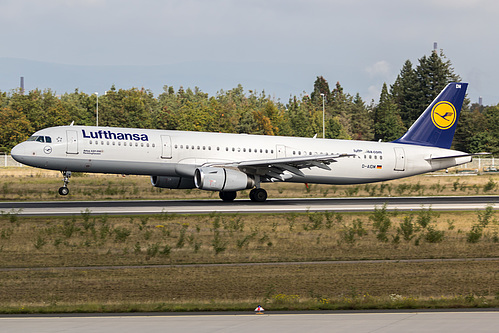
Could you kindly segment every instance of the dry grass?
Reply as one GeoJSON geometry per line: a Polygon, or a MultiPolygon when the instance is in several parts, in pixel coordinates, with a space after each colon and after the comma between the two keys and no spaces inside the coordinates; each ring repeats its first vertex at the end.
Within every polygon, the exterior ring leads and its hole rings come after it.
{"type": "Polygon", "coordinates": [[[267,310],[286,308],[303,308],[303,303],[309,308],[336,308],[340,305],[347,308],[407,306],[416,306],[416,301],[426,307],[431,306],[431,300],[461,298],[460,304],[471,306],[485,306],[498,303],[499,281],[496,277],[498,261],[486,262],[448,263],[390,263],[271,266],[231,267],[182,267],[111,270],[19,272],[0,272],[3,309],[43,307],[62,305],[75,307],[87,304],[100,304],[100,308],[92,311],[106,311],[106,306],[121,304],[120,311],[129,310],[128,304],[142,304],[143,310],[191,310],[189,304],[196,304],[195,309],[241,309],[241,303],[245,304],[242,309],[250,310],[257,304],[263,304],[267,310]],[[463,301],[472,301],[478,298],[482,301],[478,305],[463,301]],[[153,309],[147,308],[151,304],[155,305],[153,309]]]}
{"type": "MultiPolygon", "coordinates": [[[[218,193],[198,190],[174,190],[155,188],[151,186],[149,176],[131,176],[92,174],[75,174],[71,179],[70,188],[71,194],[67,197],[62,197],[56,192],[62,184],[62,177],[60,172],[24,167],[22,168],[0,168],[0,200],[87,200],[156,199],[160,200],[185,199],[218,198],[218,193]]],[[[308,197],[375,196],[424,195],[462,195],[497,194],[499,190],[499,185],[487,190],[487,184],[491,181],[496,184],[499,180],[499,175],[493,175],[469,176],[439,173],[441,174],[416,176],[404,179],[390,181],[377,184],[359,185],[320,185],[310,184],[308,188],[303,184],[275,183],[264,185],[268,192],[270,198],[308,197]]],[[[248,197],[248,191],[242,191],[238,196],[243,197],[248,197]]]]}
{"type": "Polygon", "coordinates": [[[64,269],[0,271],[0,312],[51,312],[221,310],[249,310],[260,302],[268,309],[305,309],[441,307],[499,305],[499,280],[496,275],[499,260],[483,261],[393,263],[351,263],[238,266],[181,266],[155,267],[154,264],[256,262],[352,259],[453,258],[499,257],[499,247],[496,239],[497,223],[490,223],[478,243],[473,244],[466,242],[466,235],[477,220],[477,212],[431,214],[430,223],[435,229],[446,232],[441,243],[429,243],[424,236],[428,229],[420,229],[410,241],[393,242],[398,225],[407,214],[390,215],[392,225],[388,232],[389,241],[385,243],[377,239],[370,214],[353,214],[329,215],[330,224],[325,214],[235,215],[185,216],[162,215],[137,217],[94,217],[83,214],[77,218],[30,218],[5,213],[0,220],[0,262],[3,267],[42,267],[146,264],[149,268],[97,269],[64,269]],[[360,220],[367,234],[354,237],[353,243],[344,239],[344,231],[360,220]],[[217,253],[215,245],[224,248],[217,253]],[[167,244],[169,251],[161,254],[167,244]]]}
{"type": "Polygon", "coordinates": [[[0,267],[31,267],[158,264],[253,262],[340,260],[438,258],[458,258],[499,257],[498,234],[498,223],[490,222],[477,243],[467,243],[467,236],[473,225],[478,223],[478,212],[438,213],[431,212],[430,217],[430,228],[422,228],[417,222],[421,214],[386,213],[392,224],[386,234],[386,241],[381,241],[377,229],[373,227],[372,213],[334,213],[219,215],[220,214],[190,216],[165,214],[136,217],[102,216],[90,216],[84,213],[77,217],[56,217],[48,218],[26,217],[5,213],[0,220],[0,267]],[[412,215],[413,232],[409,240],[404,240],[399,224],[412,215]],[[443,232],[443,239],[439,242],[431,237],[431,232],[443,232]]]}

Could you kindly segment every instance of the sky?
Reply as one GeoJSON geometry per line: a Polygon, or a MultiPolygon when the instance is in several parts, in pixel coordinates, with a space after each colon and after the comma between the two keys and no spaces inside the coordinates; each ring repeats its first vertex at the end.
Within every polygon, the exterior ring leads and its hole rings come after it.
{"type": "Polygon", "coordinates": [[[494,78],[499,78],[497,33],[499,29],[499,2],[491,0],[347,0],[133,0],[0,0],[0,91],[9,91],[19,86],[19,77],[24,75],[26,89],[50,88],[60,93],[71,92],[76,88],[88,93],[97,92],[101,94],[113,84],[119,88],[144,87],[159,95],[165,85],[198,88],[213,95],[221,89],[227,90],[241,84],[245,90],[263,91],[286,103],[290,96],[311,93],[316,76],[324,76],[332,89],[338,81],[351,96],[358,93],[367,101],[378,101],[382,83],[392,84],[407,59],[416,66],[420,57],[431,54],[434,41],[452,63],[455,71],[469,85],[468,94],[473,103],[482,95],[485,106],[499,104],[499,91],[494,78]]]}

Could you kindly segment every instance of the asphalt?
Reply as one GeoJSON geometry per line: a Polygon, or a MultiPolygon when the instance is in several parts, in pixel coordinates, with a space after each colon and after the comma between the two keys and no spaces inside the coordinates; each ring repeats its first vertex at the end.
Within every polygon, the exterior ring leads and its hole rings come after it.
{"type": "Polygon", "coordinates": [[[263,203],[257,203],[244,199],[240,199],[233,202],[223,202],[219,200],[181,200],[163,201],[159,200],[109,201],[56,201],[34,202],[0,202],[0,210],[3,214],[12,213],[21,215],[42,216],[71,215],[80,214],[86,211],[92,214],[124,215],[169,213],[182,214],[204,214],[213,212],[228,213],[277,213],[317,211],[357,212],[362,211],[371,211],[376,207],[381,208],[385,203],[388,210],[410,211],[430,208],[434,210],[453,210],[457,211],[483,209],[490,204],[495,209],[499,209],[499,196],[443,196],[441,197],[399,197],[347,198],[271,199],[263,203]]]}

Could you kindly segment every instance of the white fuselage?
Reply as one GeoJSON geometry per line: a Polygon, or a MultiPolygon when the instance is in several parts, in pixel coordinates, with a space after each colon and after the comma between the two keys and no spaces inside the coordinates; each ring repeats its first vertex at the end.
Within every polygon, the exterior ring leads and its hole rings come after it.
{"type": "Polygon", "coordinates": [[[451,167],[471,161],[471,156],[465,156],[441,159],[434,159],[440,156],[455,156],[463,153],[446,149],[406,144],[326,139],[197,132],[81,126],[62,126],[39,130],[34,136],[49,137],[51,142],[27,141],[19,144],[12,151],[12,155],[21,163],[32,166],[49,169],[65,171],[165,176],[178,177],[193,177],[196,168],[209,164],[272,159],[286,157],[300,157],[305,155],[346,154],[355,155],[339,158],[330,165],[331,171],[315,167],[302,169],[304,176],[290,174],[285,181],[330,184],[357,184],[381,181],[405,177],[451,167]]]}

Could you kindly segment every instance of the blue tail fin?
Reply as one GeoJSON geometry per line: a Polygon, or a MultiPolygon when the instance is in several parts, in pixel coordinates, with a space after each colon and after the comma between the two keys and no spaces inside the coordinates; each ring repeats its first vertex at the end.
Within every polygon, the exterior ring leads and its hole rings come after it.
{"type": "Polygon", "coordinates": [[[392,142],[399,143],[437,147],[449,149],[452,143],[462,105],[464,100],[468,83],[449,83],[435,99],[402,137],[392,142]]]}

